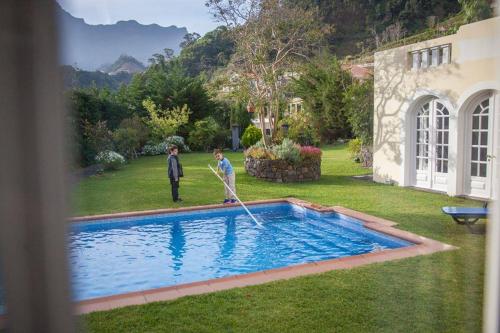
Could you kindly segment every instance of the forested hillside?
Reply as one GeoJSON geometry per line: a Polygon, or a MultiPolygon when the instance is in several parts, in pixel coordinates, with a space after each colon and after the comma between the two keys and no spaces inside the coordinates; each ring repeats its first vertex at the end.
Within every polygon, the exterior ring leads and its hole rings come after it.
{"type": "Polygon", "coordinates": [[[330,50],[338,56],[353,55],[364,50],[373,48],[384,39],[407,36],[413,34],[449,17],[457,14],[461,9],[459,1],[455,0],[288,0],[293,4],[309,8],[316,5],[319,9],[319,14],[324,24],[332,27],[332,31],[326,36],[330,50]]]}

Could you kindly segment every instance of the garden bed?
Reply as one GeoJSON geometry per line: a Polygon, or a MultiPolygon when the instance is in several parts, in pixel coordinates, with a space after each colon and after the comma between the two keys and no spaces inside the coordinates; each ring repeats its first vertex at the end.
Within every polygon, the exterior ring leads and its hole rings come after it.
{"type": "Polygon", "coordinates": [[[282,183],[291,182],[298,182],[319,180],[321,175],[321,159],[314,159],[302,161],[296,164],[292,164],[284,160],[256,159],[247,156],[244,163],[246,172],[252,176],[269,181],[282,183]]]}

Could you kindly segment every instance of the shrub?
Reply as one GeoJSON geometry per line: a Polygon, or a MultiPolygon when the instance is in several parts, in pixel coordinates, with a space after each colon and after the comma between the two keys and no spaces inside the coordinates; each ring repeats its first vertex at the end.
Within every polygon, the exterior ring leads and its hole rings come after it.
{"type": "Polygon", "coordinates": [[[313,160],[317,159],[320,160],[322,155],[322,151],[318,148],[313,146],[303,146],[301,147],[300,148],[300,156],[302,160],[313,160]]]}
{"type": "Polygon", "coordinates": [[[190,152],[190,148],[189,147],[185,142],[184,138],[180,136],[170,136],[169,138],[168,136],[164,142],[166,146],[167,147],[168,147],[172,145],[176,145],[179,149],[180,152],[185,152],[183,153],[190,152]]]}
{"type": "Polygon", "coordinates": [[[253,125],[249,125],[245,130],[242,136],[241,141],[242,145],[246,148],[250,147],[257,143],[258,141],[262,139],[262,134],[260,130],[256,127],[253,125]]]}
{"type": "Polygon", "coordinates": [[[245,155],[252,158],[257,159],[269,159],[273,160],[277,158],[276,157],[273,152],[262,147],[259,147],[253,146],[251,147],[245,151],[245,155]]]}
{"type": "Polygon", "coordinates": [[[373,78],[360,83],[355,83],[348,88],[344,95],[347,117],[353,133],[356,137],[361,139],[364,144],[369,144],[372,142],[373,134],[373,119],[374,99],[373,78]]]}
{"type": "Polygon", "coordinates": [[[253,145],[251,146],[254,147],[263,148],[267,148],[265,144],[263,139],[262,138],[253,145]]]}
{"type": "Polygon", "coordinates": [[[120,128],[113,132],[113,140],[116,148],[119,153],[130,159],[137,157],[137,152],[140,147],[140,140],[138,131],[136,129],[128,127],[120,128]]]}
{"type": "Polygon", "coordinates": [[[112,151],[108,150],[98,153],[96,157],[95,156],[95,161],[100,164],[102,164],[105,170],[115,170],[119,169],[124,166],[126,162],[125,158],[121,155],[119,153],[112,151]]]}
{"type": "Polygon", "coordinates": [[[113,150],[112,132],[108,129],[106,121],[99,121],[94,124],[85,121],[84,126],[84,132],[85,142],[88,146],[93,158],[98,153],[102,151],[109,150],[113,150]]]}
{"type": "Polygon", "coordinates": [[[168,146],[165,142],[160,143],[156,144],[149,142],[142,149],[142,154],[148,156],[154,156],[159,155],[166,154],[166,150],[168,146]]]}
{"type": "Polygon", "coordinates": [[[221,129],[219,126],[219,130],[216,133],[213,139],[213,146],[216,148],[221,148],[230,147],[231,145],[231,131],[228,129],[221,129]]]}
{"type": "Polygon", "coordinates": [[[181,107],[175,107],[172,109],[161,110],[150,98],[143,101],[143,107],[147,110],[149,117],[147,123],[151,130],[153,138],[158,141],[162,141],[176,133],[179,127],[188,123],[189,115],[191,112],[186,104],[181,107]]]}
{"type": "Polygon", "coordinates": [[[304,112],[298,112],[285,120],[289,126],[288,133],[288,137],[292,140],[302,145],[319,145],[320,140],[317,131],[314,127],[310,116],[304,112]]]}
{"type": "Polygon", "coordinates": [[[351,140],[350,140],[348,144],[348,150],[350,154],[351,158],[353,158],[356,162],[360,162],[361,160],[360,154],[361,152],[362,144],[362,140],[358,138],[356,138],[351,140]]]}
{"type": "Polygon", "coordinates": [[[191,151],[189,147],[185,143],[184,139],[180,136],[170,136],[165,141],[157,144],[150,142],[145,145],[142,150],[142,155],[152,156],[161,155],[167,153],[167,149],[172,145],[176,145],[179,149],[180,152],[186,153],[191,151]]]}
{"type": "Polygon", "coordinates": [[[207,151],[215,147],[214,140],[217,134],[220,130],[220,128],[213,118],[209,117],[200,120],[195,122],[193,130],[189,134],[188,142],[193,150],[202,150],[207,151]]]}
{"type": "Polygon", "coordinates": [[[293,164],[300,162],[300,147],[291,140],[287,138],[285,138],[280,145],[275,145],[272,149],[272,151],[277,158],[284,160],[293,164]]]}
{"type": "Polygon", "coordinates": [[[150,131],[149,129],[144,122],[139,116],[135,115],[133,117],[122,120],[119,126],[119,128],[130,128],[136,130],[139,141],[139,143],[141,147],[145,145],[148,140],[150,135],[150,131]]]}

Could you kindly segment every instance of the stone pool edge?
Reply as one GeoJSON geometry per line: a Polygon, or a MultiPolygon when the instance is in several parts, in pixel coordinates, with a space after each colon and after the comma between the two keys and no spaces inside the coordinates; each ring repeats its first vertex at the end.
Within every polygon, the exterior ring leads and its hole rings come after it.
{"type": "MultiPolygon", "coordinates": [[[[407,247],[395,249],[388,249],[377,252],[290,266],[274,269],[208,280],[110,296],[75,302],[75,314],[84,314],[99,311],[105,311],[127,306],[144,304],[153,302],[173,300],[184,296],[195,295],[260,284],[285,279],[326,272],[339,269],[348,269],[369,264],[412,257],[457,249],[457,247],[395,228],[398,223],[339,206],[327,207],[294,198],[284,198],[244,202],[249,206],[253,205],[279,203],[289,203],[320,212],[334,212],[360,220],[366,228],[380,232],[387,235],[403,239],[415,244],[407,247]]],[[[74,222],[149,215],[190,211],[204,209],[214,209],[239,206],[238,204],[211,205],[164,209],[74,217],[68,220],[74,222]]],[[[5,316],[0,315],[0,328],[5,327],[5,316]]]]}

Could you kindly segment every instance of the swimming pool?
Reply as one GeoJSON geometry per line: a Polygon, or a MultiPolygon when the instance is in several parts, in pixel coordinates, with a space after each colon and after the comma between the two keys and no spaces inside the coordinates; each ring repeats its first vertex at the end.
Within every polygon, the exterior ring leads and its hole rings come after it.
{"type": "Polygon", "coordinates": [[[69,238],[69,249],[75,300],[82,300],[152,289],[254,272],[269,270],[282,267],[370,253],[411,246],[411,242],[371,230],[365,227],[361,221],[335,212],[320,212],[287,202],[251,205],[250,210],[263,224],[262,228],[258,227],[241,207],[233,207],[95,220],[71,223],[69,238]]]}

